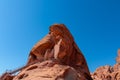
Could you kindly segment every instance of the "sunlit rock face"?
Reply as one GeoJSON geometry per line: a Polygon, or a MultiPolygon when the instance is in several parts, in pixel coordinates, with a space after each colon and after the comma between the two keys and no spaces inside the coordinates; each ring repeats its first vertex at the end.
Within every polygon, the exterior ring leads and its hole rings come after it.
{"type": "Polygon", "coordinates": [[[81,73],[78,73],[76,69],[72,67],[69,66],[56,63],[53,63],[53,61],[48,60],[40,63],[39,62],[35,64],[31,65],[28,67],[22,70],[13,80],[91,80],[87,77],[85,77],[85,75],[81,73]]]}
{"type": "Polygon", "coordinates": [[[86,61],[82,53],[74,41],[74,39],[70,32],[64,24],[53,24],[55,25],[51,25],[49,29],[49,33],[41,40],[36,44],[34,46],[30,52],[27,64],[25,65],[27,66],[20,70],[19,74],[14,77],[13,80],[92,80],[86,61]]]}

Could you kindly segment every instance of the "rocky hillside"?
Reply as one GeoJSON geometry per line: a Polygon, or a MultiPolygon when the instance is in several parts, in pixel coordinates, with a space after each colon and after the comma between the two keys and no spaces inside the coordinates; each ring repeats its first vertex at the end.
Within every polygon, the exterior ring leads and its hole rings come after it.
{"type": "Polygon", "coordinates": [[[116,63],[113,67],[108,65],[97,68],[95,72],[91,74],[93,79],[94,80],[120,80],[120,48],[118,51],[118,55],[116,59],[116,63]]]}
{"type": "Polygon", "coordinates": [[[87,64],[85,59],[82,53],[74,41],[73,37],[65,25],[61,24],[55,24],[51,26],[50,25],[50,29],[48,34],[41,40],[36,44],[35,45],[30,52],[29,57],[27,64],[23,67],[14,71],[10,72],[6,72],[6,73],[2,75],[0,80],[92,80],[87,64]],[[16,75],[12,75],[16,73],[16,72],[18,72],[18,74],[16,75]]]}

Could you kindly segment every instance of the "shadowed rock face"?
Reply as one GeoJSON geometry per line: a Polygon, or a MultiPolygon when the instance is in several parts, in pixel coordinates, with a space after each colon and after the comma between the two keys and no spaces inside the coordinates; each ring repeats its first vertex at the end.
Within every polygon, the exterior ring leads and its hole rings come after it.
{"type": "Polygon", "coordinates": [[[28,66],[21,70],[21,71],[18,75],[13,78],[13,80],[92,80],[91,76],[90,75],[86,61],[82,53],[79,49],[74,40],[71,34],[67,28],[64,24],[55,24],[49,27],[49,33],[41,40],[34,46],[30,52],[27,64],[26,65],[28,66]]]}

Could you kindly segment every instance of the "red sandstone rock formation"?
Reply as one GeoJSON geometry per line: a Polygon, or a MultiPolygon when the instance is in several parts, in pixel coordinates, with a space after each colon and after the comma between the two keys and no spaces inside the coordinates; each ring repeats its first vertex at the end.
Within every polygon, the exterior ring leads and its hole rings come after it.
{"type": "Polygon", "coordinates": [[[1,77],[0,75],[0,80],[11,80],[15,77],[14,76],[6,72],[7,73],[4,73],[1,77]]]}
{"type": "Polygon", "coordinates": [[[67,28],[62,24],[55,24],[50,27],[50,32],[41,40],[36,44],[30,52],[28,62],[26,65],[19,69],[15,70],[12,72],[4,73],[0,78],[0,80],[92,80],[93,77],[93,80],[120,80],[120,48],[118,51],[118,55],[116,59],[116,63],[113,67],[108,65],[97,68],[95,72],[90,75],[86,61],[84,57],[79,49],[75,43],[73,38],[71,34],[67,28]],[[19,70],[20,71],[16,76],[11,74],[17,71],[19,70]]]}
{"type": "Polygon", "coordinates": [[[83,55],[75,43],[73,38],[71,34],[68,29],[67,29],[65,25],[61,24],[54,24],[56,25],[52,25],[50,28],[50,31],[48,35],[46,36],[35,45],[31,51],[29,57],[28,64],[35,61],[36,63],[37,61],[41,62],[48,59],[53,59],[57,60],[62,63],[62,64],[71,66],[77,69],[81,68],[86,73],[89,75],[89,71],[87,65],[87,64],[83,55]]]}
{"type": "Polygon", "coordinates": [[[36,44],[30,52],[28,62],[26,65],[28,67],[24,67],[19,73],[19,74],[14,77],[13,80],[92,80],[86,61],[82,53],[79,49],[74,40],[71,34],[68,29],[67,29],[65,25],[61,24],[55,24],[51,26],[50,29],[49,33],[41,40],[36,44]]]}
{"type": "Polygon", "coordinates": [[[97,68],[95,72],[91,74],[91,75],[93,79],[94,80],[120,80],[120,48],[118,51],[118,55],[116,59],[116,63],[117,62],[113,67],[108,65],[97,68]]]}
{"type": "Polygon", "coordinates": [[[58,64],[57,63],[53,65],[53,61],[47,60],[46,61],[39,63],[37,63],[26,68],[19,73],[13,80],[21,80],[19,79],[26,80],[86,80],[86,77],[80,75],[75,69],[71,67],[66,65],[58,64]]]}

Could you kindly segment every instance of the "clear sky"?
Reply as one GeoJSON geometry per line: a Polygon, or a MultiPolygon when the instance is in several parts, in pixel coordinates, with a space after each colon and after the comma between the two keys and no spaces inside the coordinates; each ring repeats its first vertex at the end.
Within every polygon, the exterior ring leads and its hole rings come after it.
{"type": "Polygon", "coordinates": [[[49,26],[55,23],[64,23],[69,29],[73,35],[76,42],[79,47],[83,53],[87,61],[90,71],[93,72],[97,67],[102,66],[107,64],[111,65],[115,64],[115,59],[117,55],[117,49],[120,48],[120,0],[0,0],[0,74],[7,70],[12,70],[19,67],[24,65],[27,61],[29,52],[34,45],[48,33],[48,30],[49,26]]]}

